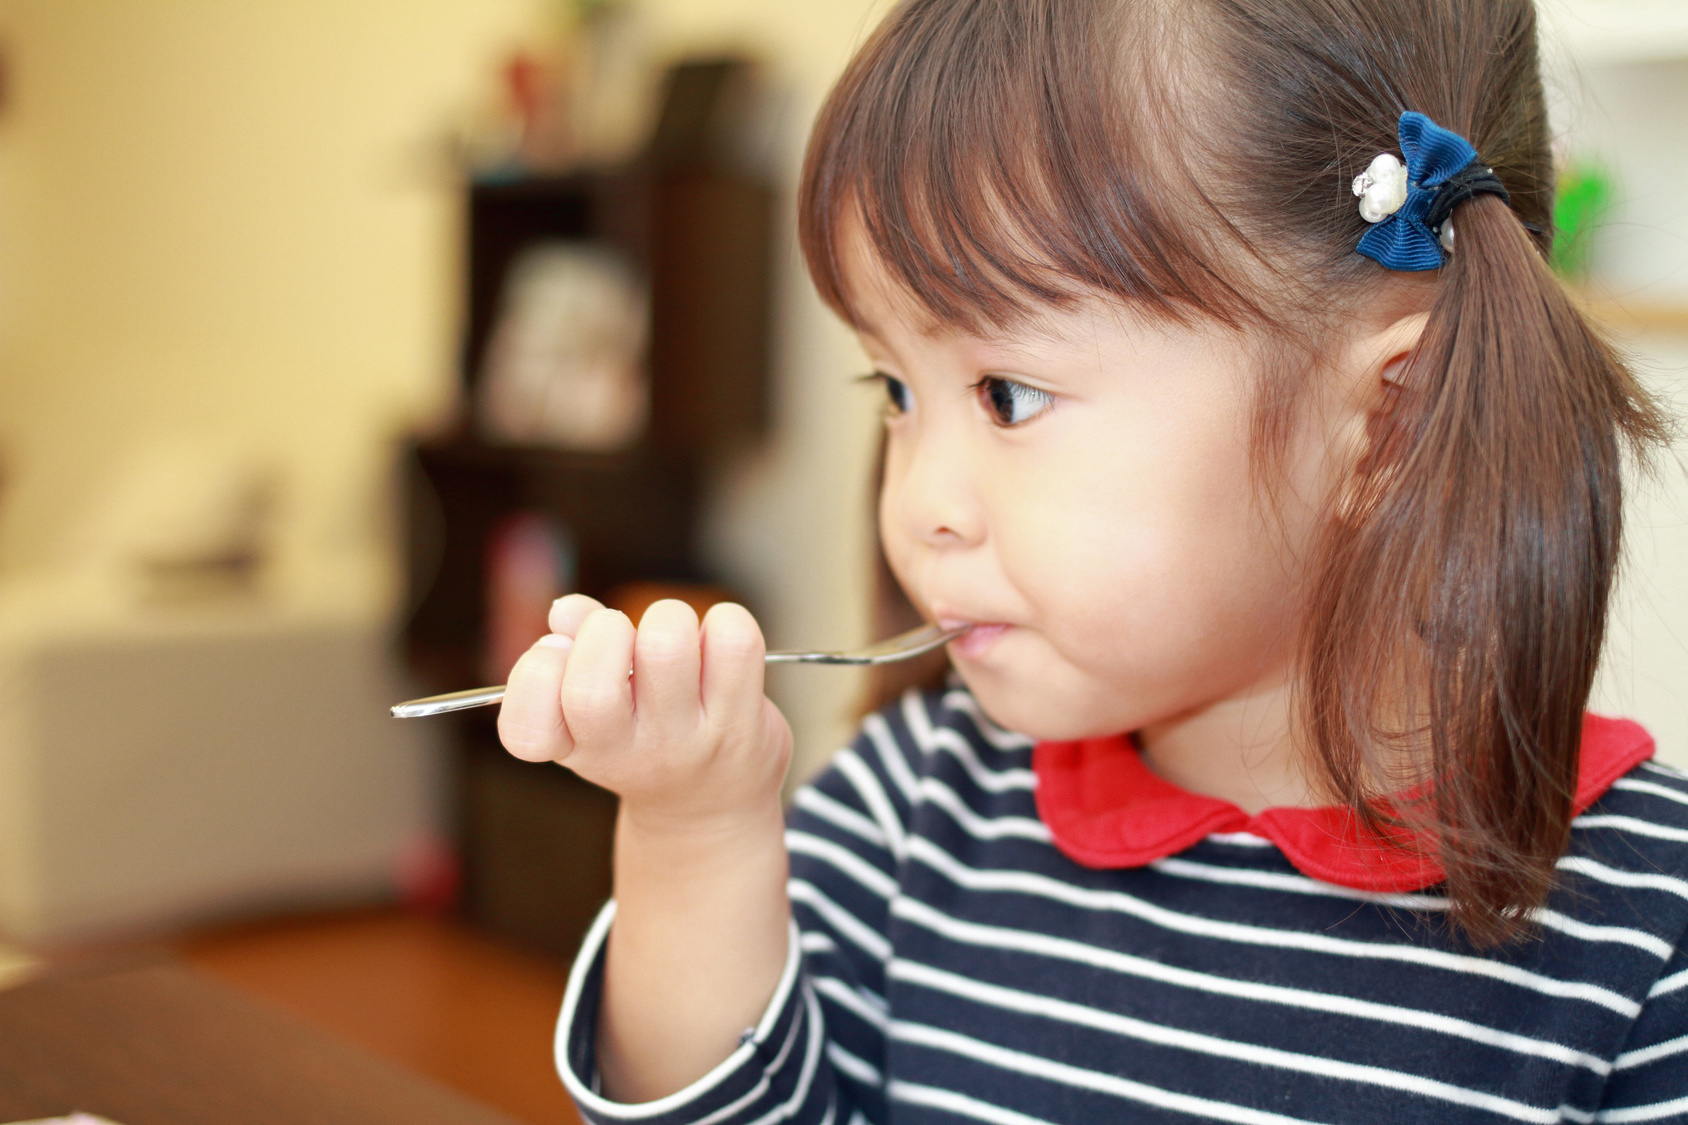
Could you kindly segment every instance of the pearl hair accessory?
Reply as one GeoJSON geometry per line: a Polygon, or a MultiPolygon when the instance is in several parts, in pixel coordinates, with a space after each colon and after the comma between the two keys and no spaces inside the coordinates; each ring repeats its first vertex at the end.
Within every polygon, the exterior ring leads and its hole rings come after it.
{"type": "Polygon", "coordinates": [[[1492,167],[1483,163],[1469,141],[1441,127],[1420,112],[1403,112],[1397,127],[1404,159],[1388,152],[1378,155],[1352,186],[1360,199],[1359,212],[1369,225],[1355,250],[1390,270],[1409,272],[1436,270],[1446,264],[1454,243],[1453,211],[1478,195],[1493,194],[1510,203],[1504,183],[1492,167]]]}
{"type": "Polygon", "coordinates": [[[1353,180],[1353,194],[1360,198],[1359,211],[1367,223],[1377,224],[1400,211],[1408,199],[1408,169],[1397,157],[1389,153],[1383,153],[1375,157],[1366,171],[1353,180]]]}

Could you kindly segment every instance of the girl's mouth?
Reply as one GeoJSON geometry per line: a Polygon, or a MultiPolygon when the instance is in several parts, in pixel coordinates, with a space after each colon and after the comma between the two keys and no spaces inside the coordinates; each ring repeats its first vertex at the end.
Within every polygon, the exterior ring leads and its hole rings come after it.
{"type": "MultiPolygon", "coordinates": [[[[969,631],[950,643],[949,648],[953,656],[966,660],[981,660],[995,644],[1012,627],[1002,623],[973,623],[969,631]]],[[[968,623],[960,621],[943,621],[945,625],[960,625],[968,623]]]]}

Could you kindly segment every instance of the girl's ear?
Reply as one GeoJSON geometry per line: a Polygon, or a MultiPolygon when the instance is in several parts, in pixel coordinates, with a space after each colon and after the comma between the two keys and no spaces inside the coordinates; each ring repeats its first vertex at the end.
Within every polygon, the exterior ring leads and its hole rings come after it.
{"type": "Polygon", "coordinates": [[[1369,468],[1375,450],[1387,432],[1393,410],[1398,406],[1408,365],[1424,333],[1429,317],[1428,312],[1415,312],[1356,340],[1340,357],[1338,376],[1344,396],[1333,453],[1338,481],[1337,515],[1346,517],[1356,497],[1356,484],[1369,468]]]}
{"type": "Polygon", "coordinates": [[[1423,335],[1429,320],[1429,312],[1418,312],[1399,319],[1372,338],[1369,349],[1376,379],[1397,390],[1402,386],[1402,380],[1406,366],[1423,335]]]}

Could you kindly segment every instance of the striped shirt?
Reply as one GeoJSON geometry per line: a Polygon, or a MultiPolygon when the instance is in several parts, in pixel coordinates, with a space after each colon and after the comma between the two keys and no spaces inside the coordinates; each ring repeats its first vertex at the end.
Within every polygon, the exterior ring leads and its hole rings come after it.
{"type": "Polygon", "coordinates": [[[557,1041],[558,1068],[589,1122],[652,1125],[851,1125],[858,1122],[1096,1123],[1289,1125],[1351,1123],[1688,1122],[1688,775],[1649,763],[1633,768],[1574,822],[1572,842],[1535,940],[1480,954],[1449,931],[1438,893],[1367,893],[1304,877],[1269,840],[1247,833],[1218,833],[1146,866],[1106,870],[1081,866],[1060,853],[1037,813],[1031,743],[990,724],[964,689],[903,700],[865,722],[861,736],[796,797],[788,829],[794,926],[789,962],[765,1016],[721,1065],[684,1091],[645,1105],[619,1105],[597,1095],[592,1040],[611,903],[588,936],[567,990],[557,1041]]]}

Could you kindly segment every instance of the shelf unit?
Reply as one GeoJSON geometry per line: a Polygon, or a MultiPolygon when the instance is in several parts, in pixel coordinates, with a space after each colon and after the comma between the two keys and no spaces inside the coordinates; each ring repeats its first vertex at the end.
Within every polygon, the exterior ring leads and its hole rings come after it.
{"type": "MultiPolygon", "coordinates": [[[[632,582],[711,583],[695,542],[700,502],[711,467],[734,447],[758,440],[766,424],[774,210],[773,187],[732,157],[745,63],[717,58],[679,65],[672,72],[650,149],[629,167],[470,184],[466,194],[465,292],[467,313],[462,369],[466,415],[451,432],[414,444],[407,460],[411,613],[403,640],[413,673],[431,691],[444,692],[483,682],[488,544],[496,529],[517,513],[541,513],[568,529],[576,557],[575,590],[601,598],[632,582]],[[637,264],[649,281],[651,323],[646,361],[651,406],[645,432],[632,447],[610,455],[488,443],[470,414],[509,269],[528,247],[558,240],[609,246],[637,264]]],[[[445,717],[455,748],[458,837],[463,871],[463,910],[468,919],[509,940],[567,958],[607,894],[615,799],[555,765],[518,762],[498,745],[494,710],[445,717]]]]}

